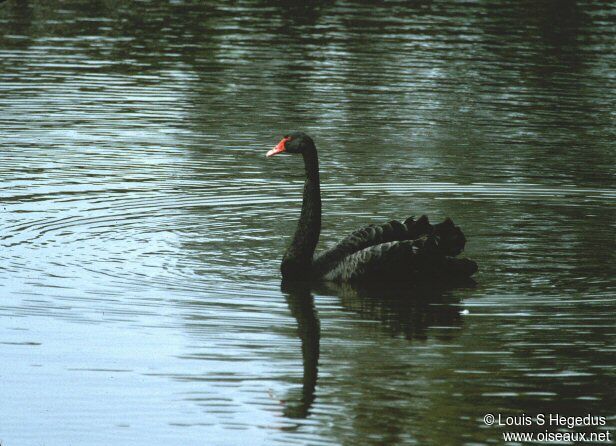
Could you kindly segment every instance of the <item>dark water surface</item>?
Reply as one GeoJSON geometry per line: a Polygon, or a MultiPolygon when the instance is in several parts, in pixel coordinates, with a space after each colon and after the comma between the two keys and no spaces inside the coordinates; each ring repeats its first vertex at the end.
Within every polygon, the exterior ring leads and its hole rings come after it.
{"type": "Polygon", "coordinates": [[[605,416],[616,425],[615,230],[616,7],[610,1],[415,1],[411,2],[323,1],[300,6],[286,1],[7,1],[0,4],[0,440],[3,445],[292,445],[501,444],[500,428],[483,426],[486,412],[514,415],[556,412],[605,416]],[[478,287],[414,297],[365,295],[348,289],[281,290],[278,264],[299,212],[303,173],[300,159],[283,156],[266,160],[264,155],[290,127],[311,133],[320,147],[324,214],[321,248],[364,224],[426,213],[434,220],[452,216],[470,239],[465,253],[479,262],[478,287]]]}

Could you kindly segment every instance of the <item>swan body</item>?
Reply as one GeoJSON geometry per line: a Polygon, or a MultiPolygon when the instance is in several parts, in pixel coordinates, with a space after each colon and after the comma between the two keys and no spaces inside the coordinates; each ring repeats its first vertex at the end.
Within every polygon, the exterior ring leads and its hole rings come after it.
{"type": "Polygon", "coordinates": [[[477,264],[469,259],[461,259],[456,257],[464,248],[466,240],[461,230],[449,218],[433,226],[425,215],[416,220],[412,217],[407,218],[403,223],[395,220],[379,225],[371,225],[354,232],[329,249],[315,256],[315,251],[319,238],[321,226],[321,202],[318,157],[316,147],[312,139],[303,132],[294,132],[285,136],[276,147],[267,153],[268,157],[281,153],[302,154],[304,161],[306,176],[301,213],[294,236],[283,257],[280,269],[284,280],[320,280],[340,282],[381,281],[405,281],[416,282],[471,277],[477,270],[477,264]]]}

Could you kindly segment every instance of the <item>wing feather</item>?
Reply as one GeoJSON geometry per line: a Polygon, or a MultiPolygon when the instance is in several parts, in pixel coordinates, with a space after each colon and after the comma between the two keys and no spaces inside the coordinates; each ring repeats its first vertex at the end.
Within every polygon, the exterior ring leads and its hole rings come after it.
{"type": "Polygon", "coordinates": [[[476,263],[468,259],[458,259],[443,254],[437,236],[432,235],[413,240],[405,240],[388,242],[370,246],[347,256],[324,275],[324,279],[334,281],[360,281],[376,279],[381,280],[403,280],[412,282],[435,276],[452,277],[470,277],[477,269],[476,263]]]}
{"type": "MultiPolygon", "coordinates": [[[[314,259],[313,266],[319,276],[324,276],[336,268],[348,257],[354,254],[359,253],[368,248],[378,246],[396,241],[403,241],[416,240],[426,236],[434,236],[438,242],[439,249],[442,255],[455,256],[463,250],[465,242],[465,238],[461,230],[449,218],[436,225],[431,225],[425,215],[416,220],[412,217],[408,218],[404,223],[394,220],[381,225],[372,225],[355,231],[336,245],[320,254],[314,259]]],[[[390,257],[398,249],[388,245],[376,249],[371,255],[376,256],[379,251],[391,251],[390,257]]],[[[363,252],[356,260],[369,254],[363,252]]]]}

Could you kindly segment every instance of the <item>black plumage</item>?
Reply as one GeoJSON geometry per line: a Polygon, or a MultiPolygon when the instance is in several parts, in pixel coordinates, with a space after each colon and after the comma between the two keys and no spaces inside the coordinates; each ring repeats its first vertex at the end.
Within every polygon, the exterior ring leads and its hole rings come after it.
{"type": "Polygon", "coordinates": [[[321,204],[317,150],[312,139],[303,132],[294,132],[284,137],[274,150],[268,151],[268,156],[283,152],[302,154],[306,172],[302,209],[295,235],[284,256],[281,266],[282,278],[295,280],[318,279],[330,281],[344,281],[353,282],[383,280],[418,282],[451,278],[469,277],[477,271],[477,264],[469,259],[455,258],[464,248],[466,240],[461,230],[448,218],[436,225],[431,224],[425,215],[416,220],[412,217],[407,218],[404,223],[394,220],[381,225],[371,225],[354,232],[333,247],[316,256],[314,252],[319,238],[321,226],[321,204]]]}

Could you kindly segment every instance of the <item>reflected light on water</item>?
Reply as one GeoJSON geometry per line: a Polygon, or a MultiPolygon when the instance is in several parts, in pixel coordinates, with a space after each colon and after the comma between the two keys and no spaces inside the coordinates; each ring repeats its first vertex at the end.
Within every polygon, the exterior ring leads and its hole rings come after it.
{"type": "Polygon", "coordinates": [[[614,377],[614,142],[613,7],[607,2],[314,1],[300,6],[297,2],[85,1],[46,2],[9,0],[0,4],[0,318],[0,350],[3,360],[0,438],[3,444],[203,444],[489,444],[498,440],[500,431],[483,427],[483,414],[555,413],[612,416],[614,377]],[[313,134],[320,153],[324,216],[320,250],[365,224],[428,214],[434,222],[451,215],[468,237],[465,254],[481,264],[475,287],[428,293],[373,293],[337,287],[280,288],[279,261],[299,213],[303,176],[301,161],[287,157],[269,163],[263,155],[291,128],[313,134]]]}

